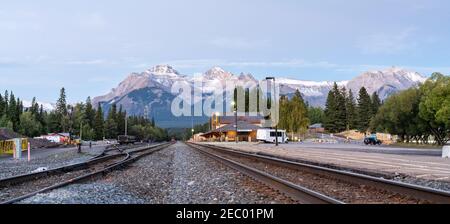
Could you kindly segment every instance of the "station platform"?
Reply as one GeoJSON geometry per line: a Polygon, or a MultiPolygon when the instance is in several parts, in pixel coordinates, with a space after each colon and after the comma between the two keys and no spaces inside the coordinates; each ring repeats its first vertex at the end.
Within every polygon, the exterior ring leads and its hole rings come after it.
{"type": "Polygon", "coordinates": [[[241,151],[277,157],[295,161],[304,162],[356,171],[367,174],[376,174],[387,177],[404,176],[428,180],[450,182],[450,159],[441,158],[441,150],[431,149],[414,149],[356,145],[340,144],[282,144],[276,148],[274,144],[240,143],[200,143],[203,144],[209,144],[236,149],[241,151]]]}

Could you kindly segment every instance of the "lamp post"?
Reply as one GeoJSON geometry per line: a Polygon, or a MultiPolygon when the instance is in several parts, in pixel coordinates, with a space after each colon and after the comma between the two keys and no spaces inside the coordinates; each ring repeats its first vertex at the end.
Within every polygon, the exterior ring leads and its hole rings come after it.
{"type": "MultiPolygon", "coordinates": [[[[275,81],[276,81],[275,77],[266,77],[267,82],[269,80],[273,80],[273,87],[274,91],[273,93],[274,97],[274,101],[273,105],[271,103],[271,108],[272,106],[279,106],[277,105],[276,105],[277,99],[276,100],[277,95],[276,94],[276,90],[275,81]]],[[[275,127],[275,145],[278,146],[279,146],[278,139],[279,135],[278,137],[278,124],[276,124],[275,127]]],[[[275,107],[275,118],[277,115],[277,110],[275,107]]]]}
{"type": "Polygon", "coordinates": [[[235,116],[235,130],[236,134],[235,139],[236,144],[238,144],[238,121],[237,110],[236,103],[234,100],[231,105],[232,105],[235,116]]]}

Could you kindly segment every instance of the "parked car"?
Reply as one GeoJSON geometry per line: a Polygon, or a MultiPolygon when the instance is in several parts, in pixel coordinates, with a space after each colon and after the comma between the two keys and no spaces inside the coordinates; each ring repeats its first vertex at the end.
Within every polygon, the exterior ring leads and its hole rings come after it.
{"type": "Polygon", "coordinates": [[[364,139],[364,143],[367,145],[381,145],[382,143],[382,141],[378,140],[376,136],[372,135],[373,136],[367,137],[364,139]]]}

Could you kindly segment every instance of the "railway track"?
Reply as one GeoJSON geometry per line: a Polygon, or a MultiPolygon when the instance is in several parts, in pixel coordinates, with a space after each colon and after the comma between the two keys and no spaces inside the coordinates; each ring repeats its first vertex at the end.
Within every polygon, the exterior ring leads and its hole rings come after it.
{"type": "Polygon", "coordinates": [[[85,162],[79,163],[72,165],[57,168],[40,172],[16,176],[0,180],[0,204],[11,204],[16,203],[28,198],[32,197],[37,194],[43,193],[98,176],[103,175],[114,170],[116,170],[136,161],[143,157],[154,153],[164,149],[171,145],[171,143],[149,146],[144,146],[137,148],[126,147],[117,153],[109,155],[107,155],[105,151],[102,156],[94,158],[85,162]]]}
{"type": "Polygon", "coordinates": [[[269,186],[282,192],[301,203],[313,204],[324,203],[359,203],[425,203],[446,204],[450,204],[450,192],[379,178],[350,172],[322,167],[265,156],[242,152],[223,147],[208,145],[202,145],[190,143],[187,144],[200,152],[245,174],[264,183],[269,186]]]}
{"type": "Polygon", "coordinates": [[[187,143],[187,145],[205,155],[236,170],[247,175],[252,178],[257,180],[265,184],[270,187],[279,191],[285,194],[295,200],[307,204],[343,204],[343,202],[306,188],[285,180],[276,176],[260,170],[254,168],[246,165],[242,163],[229,159],[206,150],[201,148],[206,148],[206,147],[195,144],[187,143]]]}

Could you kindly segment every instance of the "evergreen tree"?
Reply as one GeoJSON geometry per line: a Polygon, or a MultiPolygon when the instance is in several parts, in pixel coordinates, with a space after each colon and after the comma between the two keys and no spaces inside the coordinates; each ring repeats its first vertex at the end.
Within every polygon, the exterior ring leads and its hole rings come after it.
{"type": "Polygon", "coordinates": [[[11,91],[9,103],[7,116],[10,121],[12,122],[14,131],[18,131],[20,119],[19,108],[19,102],[15,98],[14,94],[11,91]]]}
{"type": "Polygon", "coordinates": [[[95,139],[98,140],[102,140],[104,136],[104,116],[102,108],[100,103],[99,102],[95,117],[94,132],[95,130],[95,139]]]}
{"type": "Polygon", "coordinates": [[[367,91],[364,87],[362,87],[359,92],[357,110],[357,129],[361,132],[365,133],[368,130],[370,122],[372,117],[372,113],[373,109],[371,99],[367,91]]]}
{"type": "Polygon", "coordinates": [[[56,118],[58,122],[59,122],[58,127],[55,127],[57,131],[55,132],[59,132],[61,131],[66,132],[70,127],[69,128],[70,123],[69,121],[70,119],[68,115],[68,108],[67,106],[65,89],[64,86],[60,91],[60,96],[56,104],[56,114],[55,114],[57,118],[56,118]]]}
{"type": "Polygon", "coordinates": [[[66,95],[65,88],[63,87],[60,91],[60,96],[58,100],[57,99],[56,108],[56,112],[62,116],[64,116],[68,114],[67,106],[66,95]]]}
{"type": "Polygon", "coordinates": [[[116,104],[113,104],[109,111],[105,124],[105,134],[107,138],[112,139],[116,139],[118,134],[118,125],[116,121],[117,121],[117,108],[116,104]]]}
{"type": "Polygon", "coordinates": [[[61,123],[60,125],[61,119],[60,121],[61,117],[56,112],[56,111],[51,111],[46,118],[47,130],[47,132],[51,133],[60,132],[60,131],[61,123]]]}
{"type": "Polygon", "coordinates": [[[20,100],[20,98],[17,98],[18,105],[17,106],[17,113],[19,117],[18,116],[18,121],[20,116],[24,111],[23,101],[20,100]]]}
{"type": "Polygon", "coordinates": [[[39,106],[37,102],[36,101],[36,97],[33,97],[32,101],[31,106],[29,109],[29,110],[34,117],[37,118],[39,111],[39,106]]]}
{"type": "Polygon", "coordinates": [[[329,91],[324,112],[325,115],[324,124],[325,129],[329,131],[330,132],[335,132],[336,128],[336,111],[337,106],[335,96],[335,94],[333,90],[332,90],[330,91],[329,91]]]}
{"type": "Polygon", "coordinates": [[[86,118],[84,118],[86,122],[90,127],[94,127],[96,113],[93,107],[92,102],[90,97],[88,97],[86,101],[85,110],[85,114],[84,112],[85,117],[86,118]]]}
{"type": "Polygon", "coordinates": [[[6,89],[4,96],[4,105],[5,105],[3,113],[4,115],[8,116],[9,108],[9,94],[7,90],[6,89]]]}
{"type": "Polygon", "coordinates": [[[125,130],[125,123],[126,113],[123,109],[122,105],[120,105],[119,110],[116,116],[116,122],[118,126],[117,129],[119,134],[124,134],[125,130]]]}
{"type": "Polygon", "coordinates": [[[335,123],[337,133],[344,131],[347,129],[347,121],[346,102],[346,90],[344,87],[341,91],[338,87],[336,83],[335,83],[333,88],[336,94],[335,93],[337,107],[336,110],[336,125],[335,123]]]}
{"type": "Polygon", "coordinates": [[[48,127],[46,121],[47,112],[45,111],[44,110],[43,106],[41,103],[39,110],[39,114],[38,112],[37,118],[38,122],[40,122],[42,128],[41,130],[41,134],[44,134],[48,132],[48,127]]]}
{"type": "Polygon", "coordinates": [[[329,93],[327,100],[325,112],[325,123],[324,125],[327,130],[333,133],[338,133],[346,130],[347,126],[347,119],[345,90],[340,90],[336,82],[334,84],[332,89],[329,93]]]}
{"type": "Polygon", "coordinates": [[[371,97],[372,107],[372,117],[374,117],[377,113],[382,103],[381,104],[381,100],[376,92],[374,92],[371,97]]]}
{"type": "Polygon", "coordinates": [[[0,93],[0,118],[4,115],[5,107],[6,107],[5,102],[2,95],[0,93]]]}
{"type": "Polygon", "coordinates": [[[356,116],[357,116],[356,111],[356,104],[354,96],[352,90],[349,90],[348,96],[346,98],[346,103],[347,121],[347,129],[350,130],[356,128],[357,121],[356,116]]]}

